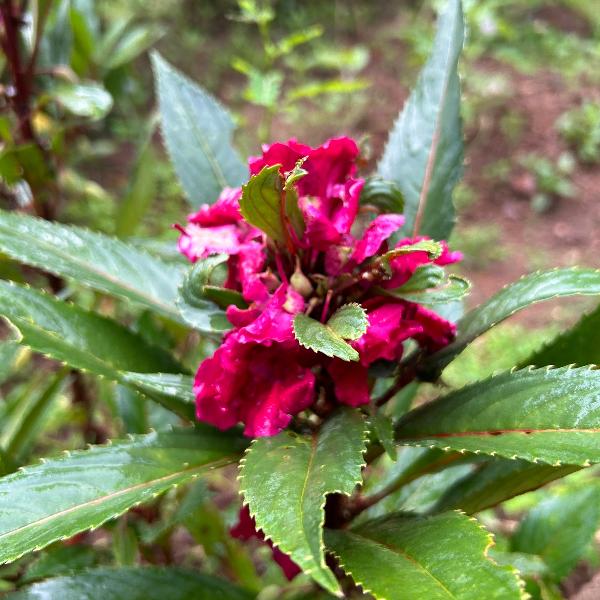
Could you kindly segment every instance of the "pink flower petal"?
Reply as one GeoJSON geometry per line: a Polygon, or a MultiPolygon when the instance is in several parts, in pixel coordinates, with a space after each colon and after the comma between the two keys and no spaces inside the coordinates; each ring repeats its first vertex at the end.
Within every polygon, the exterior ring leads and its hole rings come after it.
{"type": "Polygon", "coordinates": [[[367,367],[356,363],[343,361],[338,359],[334,359],[327,365],[327,370],[331,377],[334,383],[336,399],[343,404],[355,407],[369,403],[370,399],[368,380],[368,371],[367,367]]]}
{"type": "Polygon", "coordinates": [[[356,244],[355,249],[351,257],[351,261],[355,264],[360,264],[367,258],[369,258],[378,253],[381,247],[382,243],[386,240],[404,224],[404,216],[395,214],[384,214],[376,217],[369,225],[365,231],[360,241],[356,244]]]}

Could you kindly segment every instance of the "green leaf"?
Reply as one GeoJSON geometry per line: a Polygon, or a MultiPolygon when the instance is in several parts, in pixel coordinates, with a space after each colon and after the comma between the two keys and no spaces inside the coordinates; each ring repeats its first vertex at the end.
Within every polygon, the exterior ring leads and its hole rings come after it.
{"type": "Polygon", "coordinates": [[[195,397],[193,391],[193,379],[185,375],[165,373],[154,373],[150,374],[129,372],[119,372],[119,380],[133,387],[178,415],[190,421],[195,421],[195,397]]]}
{"type": "Polygon", "coordinates": [[[213,203],[218,197],[222,189],[227,186],[234,187],[241,185],[248,177],[247,169],[231,145],[233,122],[228,112],[220,103],[164,60],[157,52],[152,52],[152,59],[161,114],[163,136],[175,170],[192,205],[196,207],[203,203],[213,203]]]}
{"type": "Polygon", "coordinates": [[[174,359],[163,350],[149,345],[141,337],[114,321],[57,299],[45,293],[5,281],[0,281],[0,316],[4,316],[18,329],[22,336],[21,343],[30,347],[35,351],[44,354],[78,369],[82,369],[112,379],[118,379],[118,370],[142,372],[177,372],[181,369],[174,359]]]}
{"type": "Polygon", "coordinates": [[[373,409],[370,420],[377,438],[392,461],[395,461],[397,456],[397,450],[394,441],[394,435],[392,419],[380,410],[373,409]]]}
{"type": "Polygon", "coordinates": [[[342,306],[335,312],[327,322],[327,326],[332,329],[335,334],[344,339],[351,340],[356,340],[366,333],[369,324],[366,312],[358,303],[350,303],[342,306]]]}
{"type": "Polygon", "coordinates": [[[356,340],[366,332],[368,325],[368,319],[365,311],[359,304],[351,303],[339,308],[332,316],[326,325],[301,313],[296,315],[293,322],[294,335],[301,345],[316,352],[320,352],[331,357],[337,357],[346,361],[356,361],[360,358],[358,352],[343,340],[345,339],[356,340]]]}
{"type": "Polygon", "coordinates": [[[126,30],[111,50],[110,55],[99,57],[103,69],[108,70],[116,69],[132,61],[158,41],[163,34],[161,29],[153,26],[143,25],[139,25],[126,30]]]}
{"type": "Polygon", "coordinates": [[[443,248],[441,244],[432,240],[422,240],[417,242],[395,248],[382,255],[378,260],[383,261],[389,261],[399,256],[416,252],[427,252],[432,260],[439,258],[443,252],[443,248]]]}
{"type": "Polygon", "coordinates": [[[385,180],[377,176],[373,176],[367,178],[361,191],[360,200],[360,204],[369,204],[378,208],[387,213],[395,213],[402,214],[404,211],[404,198],[398,186],[392,181],[385,180]]]}
{"type": "Polygon", "coordinates": [[[479,464],[474,471],[468,474],[449,488],[435,505],[433,512],[439,512],[451,509],[460,509],[468,514],[473,514],[497,505],[504,501],[519,495],[536,489],[550,482],[576,471],[581,467],[566,465],[557,467],[544,464],[536,464],[523,460],[513,460],[494,458],[479,464]]]}
{"type": "Polygon", "coordinates": [[[427,235],[435,239],[447,239],[452,229],[454,221],[454,207],[451,200],[452,191],[462,174],[463,151],[462,130],[460,115],[460,85],[457,69],[458,60],[464,41],[464,28],[461,0],[449,0],[445,10],[439,17],[437,34],[431,56],[420,75],[415,87],[393,127],[378,167],[378,174],[385,179],[395,181],[402,193],[406,203],[405,210],[406,222],[402,231],[406,236],[427,235]]]}
{"type": "Polygon", "coordinates": [[[244,600],[251,600],[255,596],[228,582],[196,571],[173,567],[166,568],[150,566],[113,569],[104,567],[69,576],[57,577],[35,584],[11,594],[11,600],[38,600],[42,598],[59,598],[63,600],[98,600],[100,594],[108,600],[176,600],[244,600]]]}
{"type": "Polygon", "coordinates": [[[84,229],[53,223],[40,219],[13,212],[0,211],[0,251],[19,261],[42,269],[62,277],[69,277],[96,290],[130,300],[175,320],[181,320],[175,305],[177,290],[182,278],[181,270],[122,242],[84,229]]]}
{"type": "Polygon", "coordinates": [[[566,489],[553,494],[533,508],[520,523],[517,530],[511,539],[511,550],[539,555],[550,568],[549,578],[560,580],[567,576],[580,560],[593,538],[600,519],[600,488],[598,484],[589,482],[583,487],[566,489]]]}
{"type": "Polygon", "coordinates": [[[189,325],[200,331],[208,333],[221,332],[231,329],[231,324],[227,319],[225,312],[211,300],[210,292],[206,288],[210,284],[212,274],[219,265],[225,263],[228,257],[224,255],[216,255],[197,261],[187,273],[179,290],[179,297],[176,303],[182,317],[189,325]]]}
{"type": "Polygon", "coordinates": [[[113,99],[110,93],[104,87],[97,83],[93,82],[79,83],[61,82],[50,90],[51,96],[66,110],[72,114],[80,117],[84,117],[94,121],[104,118],[110,111],[113,105],[113,99]]]}
{"type": "Polygon", "coordinates": [[[574,267],[534,273],[523,277],[514,283],[507,286],[484,303],[468,313],[459,321],[457,337],[453,343],[433,355],[423,366],[423,373],[428,378],[440,371],[457,355],[478,336],[520,310],[534,303],[559,297],[577,295],[600,295],[600,270],[574,267]]]}
{"type": "Polygon", "coordinates": [[[501,600],[520,600],[522,596],[520,581],[510,567],[499,567],[487,557],[487,551],[493,542],[492,537],[475,521],[455,511],[430,517],[412,517],[395,514],[365,523],[349,530],[326,530],[326,546],[338,557],[341,566],[366,592],[387,600],[412,600],[416,599],[439,600],[457,599],[466,600],[496,599],[501,600]]]}
{"type": "Polygon", "coordinates": [[[27,457],[48,419],[48,413],[65,386],[68,373],[68,369],[64,368],[45,380],[40,387],[40,381],[35,380],[35,385],[32,390],[29,386],[25,388],[26,395],[19,399],[12,414],[4,417],[0,439],[5,452],[18,464],[22,463],[27,457]]]}
{"type": "MultiPolygon", "coordinates": [[[[434,288],[411,291],[405,291],[404,286],[393,290],[387,291],[386,295],[425,305],[445,304],[450,302],[454,302],[462,298],[469,293],[471,286],[470,282],[464,278],[454,275],[450,275],[443,285],[434,288]]],[[[406,285],[411,285],[409,280],[406,285]]]]}
{"type": "Polygon", "coordinates": [[[600,461],[600,405],[597,400],[600,396],[600,370],[560,368],[552,370],[527,370],[504,373],[465,387],[409,412],[399,423],[396,430],[396,439],[402,444],[433,447],[502,456],[508,458],[520,458],[535,462],[540,461],[556,465],[568,464],[585,466],[600,461]]]}
{"type": "Polygon", "coordinates": [[[287,431],[275,437],[257,439],[251,446],[242,462],[240,480],[240,491],[256,520],[257,528],[262,529],[268,539],[290,556],[303,570],[329,591],[336,593],[339,588],[336,579],[326,566],[323,554],[322,528],[324,521],[325,496],[333,492],[351,494],[357,484],[361,484],[361,471],[366,440],[365,422],[357,411],[344,409],[325,422],[319,432],[310,437],[297,435],[287,431]]]}
{"type": "Polygon", "coordinates": [[[585,365],[590,364],[600,364],[600,305],[592,312],[583,316],[575,326],[558,336],[527,359],[526,364],[540,366],[550,365],[559,366],[565,366],[571,364],[585,365]]]}
{"type": "Polygon", "coordinates": [[[68,538],[79,532],[94,528],[174,486],[189,481],[210,470],[236,461],[245,444],[243,439],[234,434],[226,434],[204,427],[201,433],[193,429],[133,436],[130,440],[77,452],[30,467],[0,479],[0,563],[12,561],[27,553],[41,548],[55,541],[68,538]]]}
{"type": "Polygon", "coordinates": [[[285,243],[287,236],[282,211],[283,184],[279,170],[281,165],[266,166],[257,174],[252,176],[248,182],[242,188],[242,196],[240,200],[240,210],[245,220],[266,233],[269,238],[280,243],[285,243]]]}

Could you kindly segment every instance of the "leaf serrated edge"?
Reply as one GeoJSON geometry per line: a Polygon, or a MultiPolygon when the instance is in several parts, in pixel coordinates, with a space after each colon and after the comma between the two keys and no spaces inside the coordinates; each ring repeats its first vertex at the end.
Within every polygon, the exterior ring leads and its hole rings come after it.
{"type": "MultiPolygon", "coordinates": [[[[90,526],[68,535],[57,535],[42,544],[39,544],[7,559],[0,560],[0,565],[11,563],[30,553],[38,551],[57,541],[62,541],[70,539],[78,533],[85,531],[95,531],[106,522],[119,517],[134,508],[151,501],[163,494],[169,489],[177,489],[180,485],[184,485],[199,478],[204,473],[200,472],[190,474],[189,478],[185,481],[172,484],[167,489],[152,493],[151,495],[133,503],[123,510],[117,511],[90,526]]],[[[110,447],[114,447],[113,440],[109,439],[105,444],[92,445],[90,450],[64,451],[69,454],[63,457],[64,459],[79,455],[97,451],[110,447]]],[[[19,467],[15,473],[20,473],[29,474],[31,469],[49,462],[47,458],[40,458],[39,462],[27,466],[19,467]]],[[[207,464],[193,469],[202,469],[213,470],[231,463],[226,463],[207,466],[207,464]]],[[[157,431],[152,429],[149,433],[140,435],[147,436],[152,434],[157,435],[157,431]]],[[[63,460],[59,458],[52,462],[63,460]]],[[[15,530],[13,530],[6,533],[11,533],[15,530]]],[[[170,430],[173,431],[172,425],[170,430]]]]}
{"type": "MultiPolygon", "coordinates": [[[[514,575],[519,589],[520,600],[528,600],[532,597],[525,591],[525,583],[520,576],[520,572],[513,566],[499,566],[488,554],[489,550],[496,544],[493,534],[486,529],[476,518],[468,515],[458,508],[449,512],[457,513],[475,523],[480,530],[484,533],[487,540],[487,544],[483,549],[482,557],[501,569],[514,575]]],[[[378,600],[391,600],[386,596],[376,595],[374,591],[363,582],[357,578],[351,570],[346,565],[338,553],[331,549],[326,550],[335,557],[340,567],[345,573],[351,577],[355,584],[361,587],[363,591],[371,595],[378,600]]]]}
{"type": "MultiPolygon", "coordinates": [[[[278,548],[287,555],[291,556],[289,552],[276,540],[271,535],[267,535],[260,527],[256,514],[245,498],[244,489],[244,470],[247,456],[259,438],[255,438],[247,448],[239,462],[239,473],[236,479],[239,483],[239,494],[242,499],[242,506],[248,508],[250,515],[255,521],[257,529],[262,531],[266,541],[271,541],[274,547],[278,548]]],[[[338,489],[334,489],[322,494],[322,501],[319,508],[321,517],[320,522],[320,534],[319,538],[320,554],[320,559],[318,565],[321,569],[331,572],[325,561],[325,552],[326,550],[323,531],[324,531],[325,515],[324,509],[328,495],[338,493],[348,497],[352,494],[338,489]]],[[[360,466],[360,473],[365,468],[367,464],[365,456],[370,430],[370,424],[363,414],[357,413],[361,419],[363,424],[361,457],[363,459],[360,466]]],[[[354,488],[363,484],[363,479],[360,475],[353,483],[354,488]]],[[[316,569],[310,568],[301,570],[309,576],[316,569]]],[[[344,597],[339,591],[335,596],[344,597]]]]}

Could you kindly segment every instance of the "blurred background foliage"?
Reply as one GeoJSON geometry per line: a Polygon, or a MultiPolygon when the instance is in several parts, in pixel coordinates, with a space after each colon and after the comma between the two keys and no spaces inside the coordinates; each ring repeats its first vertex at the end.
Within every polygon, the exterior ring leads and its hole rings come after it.
{"type": "MultiPolygon", "coordinates": [[[[0,59],[0,205],[127,238],[168,259],[178,261],[171,224],[183,221],[189,208],[160,144],[148,52],[152,47],[231,107],[239,124],[237,142],[243,154],[257,154],[260,143],[293,136],[314,145],[333,135],[350,134],[360,138],[367,165],[379,155],[389,128],[429,50],[437,1],[415,1],[183,0],[43,0],[29,3],[23,15],[21,49],[34,59],[26,114],[13,111],[16,88],[7,49],[0,59]]],[[[462,62],[467,174],[455,197],[460,221],[451,243],[466,254],[460,269],[475,285],[469,303],[473,305],[525,272],[553,266],[598,265],[600,214],[600,12],[596,3],[585,0],[464,0],[469,37],[462,62]]],[[[61,544],[0,569],[0,591],[59,572],[70,573],[94,564],[182,563],[217,571],[226,565],[235,579],[254,589],[282,583],[281,573],[265,558],[258,571],[244,548],[225,533],[235,515],[215,509],[236,493],[233,481],[219,473],[219,481],[177,490],[96,532],[83,534],[85,546],[61,544]]],[[[126,389],[60,369],[18,345],[4,327],[0,344],[0,467],[7,472],[40,456],[130,433],[169,426],[169,414],[126,389]]],[[[555,486],[525,495],[482,517],[497,535],[496,560],[518,552],[535,598],[558,598],[584,592],[600,563],[597,536],[599,493],[594,470],[587,470],[584,479],[576,473],[555,486]],[[568,532],[547,507],[556,507],[582,516],[568,532]]],[[[586,305],[555,303],[550,325],[533,310],[484,336],[458,359],[443,376],[446,386],[457,387],[524,359],[562,326],[574,321],[586,305]]],[[[0,256],[0,278],[44,283],[64,296],[76,293],[80,301],[108,314],[120,309],[85,289],[54,289],[53,282],[0,256]]],[[[179,344],[180,333],[144,313],[130,324],[159,345],[179,344]]],[[[402,501],[412,510],[436,501],[435,475],[416,481],[402,501]]],[[[190,368],[213,349],[211,340],[186,353],[190,368]]],[[[444,477],[466,477],[465,469],[444,471],[444,477]]]]}

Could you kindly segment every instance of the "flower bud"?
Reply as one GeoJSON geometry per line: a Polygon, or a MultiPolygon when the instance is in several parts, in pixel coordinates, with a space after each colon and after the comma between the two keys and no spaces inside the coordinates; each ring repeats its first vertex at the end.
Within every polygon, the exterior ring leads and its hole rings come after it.
{"type": "Polygon", "coordinates": [[[312,285],[310,281],[300,269],[298,264],[295,271],[292,275],[290,279],[291,287],[296,291],[305,298],[307,298],[311,296],[314,290],[312,285]]]}

